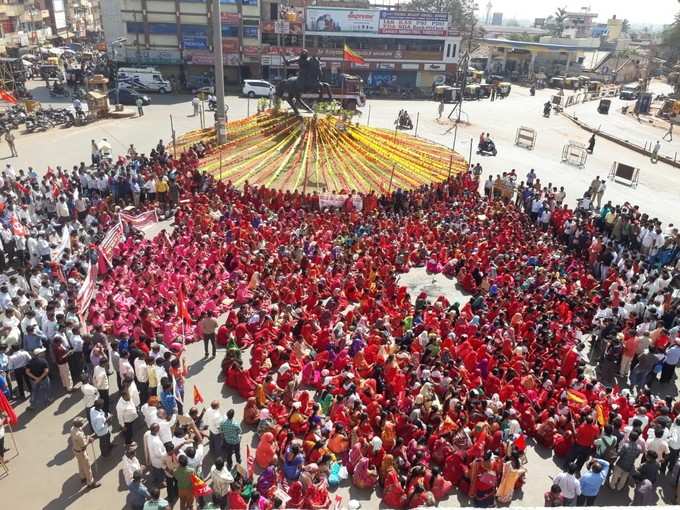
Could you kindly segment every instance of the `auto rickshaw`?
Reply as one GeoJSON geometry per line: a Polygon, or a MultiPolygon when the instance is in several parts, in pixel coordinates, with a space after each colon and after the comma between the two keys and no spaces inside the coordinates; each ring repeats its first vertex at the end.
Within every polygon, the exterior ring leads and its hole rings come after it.
{"type": "Polygon", "coordinates": [[[468,79],[471,83],[481,83],[483,76],[484,72],[474,69],[473,69],[469,72],[468,79]]]}
{"type": "Polygon", "coordinates": [[[452,103],[458,100],[460,93],[460,89],[458,88],[447,85],[440,85],[435,87],[434,100],[438,102],[452,103]]]}
{"type": "Polygon", "coordinates": [[[476,84],[470,84],[465,87],[464,93],[464,97],[469,100],[478,100],[480,97],[480,86],[476,84]]]}
{"type": "Polygon", "coordinates": [[[502,82],[498,84],[497,89],[497,93],[501,98],[505,98],[506,97],[510,94],[511,88],[511,83],[507,82],[502,82]]]}
{"type": "Polygon", "coordinates": [[[554,77],[550,78],[549,83],[551,88],[561,89],[565,88],[565,79],[562,77],[554,77]]]}
{"type": "Polygon", "coordinates": [[[575,77],[569,77],[564,80],[564,88],[572,90],[577,90],[580,86],[580,82],[579,78],[575,77]]]}
{"type": "Polygon", "coordinates": [[[587,86],[588,92],[595,93],[599,93],[602,88],[603,84],[599,81],[595,80],[593,80],[589,82],[587,86]]]}
{"type": "Polygon", "coordinates": [[[481,84],[479,85],[480,89],[480,98],[489,98],[491,95],[492,90],[495,86],[487,83],[485,84],[481,84]]]}

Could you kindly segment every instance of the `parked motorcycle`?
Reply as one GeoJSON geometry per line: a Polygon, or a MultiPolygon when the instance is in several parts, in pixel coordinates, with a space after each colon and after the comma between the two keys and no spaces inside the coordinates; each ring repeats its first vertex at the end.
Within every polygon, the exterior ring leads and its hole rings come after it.
{"type": "Polygon", "coordinates": [[[488,155],[491,156],[497,156],[498,152],[494,142],[491,140],[486,140],[478,145],[478,149],[477,154],[484,156],[488,155]]]}

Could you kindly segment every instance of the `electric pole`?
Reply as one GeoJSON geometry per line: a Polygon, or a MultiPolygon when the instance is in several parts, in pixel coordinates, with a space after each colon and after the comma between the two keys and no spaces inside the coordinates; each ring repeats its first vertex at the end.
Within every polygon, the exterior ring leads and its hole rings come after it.
{"type": "Polygon", "coordinates": [[[220,0],[212,0],[213,29],[213,45],[214,63],[215,85],[215,93],[217,101],[217,106],[215,116],[216,139],[218,144],[221,145],[226,143],[225,108],[224,76],[223,61],[222,30],[220,6],[220,0]]]}

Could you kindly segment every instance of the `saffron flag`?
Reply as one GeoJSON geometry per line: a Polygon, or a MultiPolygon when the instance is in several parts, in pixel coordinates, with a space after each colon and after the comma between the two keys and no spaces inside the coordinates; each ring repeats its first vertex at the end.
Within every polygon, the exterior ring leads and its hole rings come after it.
{"type": "Polygon", "coordinates": [[[573,389],[567,389],[567,397],[569,401],[581,405],[587,404],[587,398],[585,394],[577,390],[573,389]]]}
{"type": "Polygon", "coordinates": [[[366,64],[366,62],[359,54],[354,51],[345,43],[343,53],[343,61],[358,64],[366,64]]]}
{"type": "Polygon", "coordinates": [[[0,410],[4,411],[7,416],[8,423],[12,426],[16,425],[17,421],[17,416],[12,406],[2,391],[0,391],[0,410]]]}
{"type": "Polygon", "coordinates": [[[191,321],[191,317],[187,308],[183,285],[181,285],[178,292],[177,297],[177,311],[178,317],[182,319],[187,321],[191,321]]]}
{"type": "Polygon", "coordinates": [[[0,90],[0,99],[4,101],[12,104],[16,104],[18,102],[17,101],[13,94],[5,90],[0,90]]]}
{"type": "Polygon", "coordinates": [[[606,412],[604,408],[608,407],[606,403],[598,403],[595,405],[596,417],[597,421],[600,426],[605,426],[607,423],[608,413],[608,409],[606,412]]]}
{"type": "Polygon", "coordinates": [[[197,405],[204,402],[204,399],[202,395],[196,385],[194,385],[193,392],[193,397],[194,405],[197,405]]]}

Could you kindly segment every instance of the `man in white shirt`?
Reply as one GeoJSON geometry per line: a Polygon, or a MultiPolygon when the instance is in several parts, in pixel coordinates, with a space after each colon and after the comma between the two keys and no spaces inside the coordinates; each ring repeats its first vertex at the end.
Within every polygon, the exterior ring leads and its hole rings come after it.
{"type": "Polygon", "coordinates": [[[123,429],[122,432],[125,440],[125,444],[129,444],[132,443],[133,431],[133,422],[137,419],[138,415],[137,411],[132,401],[128,392],[122,392],[116,407],[116,412],[119,423],[123,429]]]}
{"type": "Polygon", "coordinates": [[[155,423],[151,427],[144,435],[144,441],[145,455],[147,460],[147,464],[150,465],[153,482],[158,485],[163,481],[165,477],[162,465],[163,458],[166,453],[166,449],[159,435],[159,424],[155,423]]]}
{"type": "Polygon", "coordinates": [[[140,463],[135,454],[137,447],[137,443],[133,442],[126,446],[125,452],[122,458],[121,465],[122,470],[126,486],[132,482],[133,474],[136,471],[144,471],[145,467],[140,463]]]}
{"type": "Polygon", "coordinates": [[[558,474],[553,480],[553,484],[558,485],[561,489],[561,494],[564,499],[564,506],[574,506],[576,500],[581,492],[580,484],[575,475],[578,470],[578,467],[576,463],[570,463],[567,467],[567,471],[558,474]]]}
{"type": "Polygon", "coordinates": [[[109,382],[106,368],[107,362],[106,358],[102,358],[100,361],[98,366],[94,367],[93,374],[93,384],[99,392],[100,396],[104,403],[104,409],[107,413],[110,407],[109,393],[109,382]]]}
{"type": "Polygon", "coordinates": [[[141,406],[141,412],[146,424],[147,428],[151,428],[154,423],[159,423],[160,420],[158,416],[158,397],[153,396],[147,402],[141,406]]]}
{"type": "Polygon", "coordinates": [[[663,463],[665,459],[670,453],[668,442],[663,438],[664,434],[664,429],[660,427],[655,429],[653,433],[653,437],[646,441],[646,451],[653,451],[656,453],[659,463],[663,463]]]}
{"type": "Polygon", "coordinates": [[[148,391],[149,386],[148,379],[148,370],[146,360],[141,356],[135,358],[133,365],[135,379],[140,395],[140,401],[144,404],[146,404],[149,396],[148,391]]]}
{"type": "Polygon", "coordinates": [[[222,422],[226,419],[219,407],[219,401],[213,400],[209,409],[206,410],[204,418],[204,422],[207,424],[209,432],[209,446],[210,450],[214,455],[219,456],[219,452],[221,452],[221,442],[222,434],[220,429],[222,422]]]}
{"type": "Polygon", "coordinates": [[[159,427],[159,435],[163,443],[172,442],[172,429],[177,419],[177,413],[173,413],[171,417],[168,417],[164,409],[158,409],[159,427]]]}
{"type": "Polygon", "coordinates": [[[90,383],[86,374],[82,374],[80,379],[82,383],[81,388],[80,388],[83,396],[83,400],[87,418],[91,428],[92,426],[90,419],[90,411],[94,406],[95,401],[100,398],[100,394],[96,387],[91,384],[90,383]]]}

